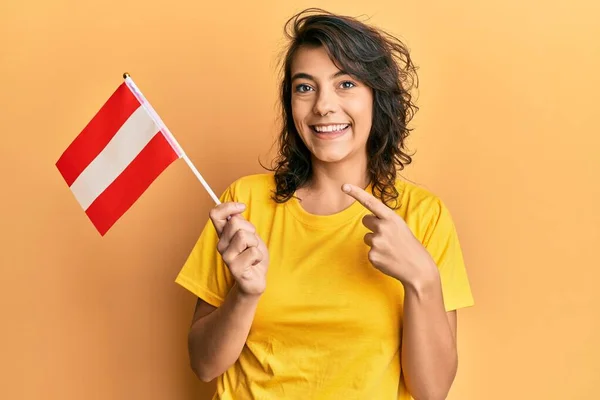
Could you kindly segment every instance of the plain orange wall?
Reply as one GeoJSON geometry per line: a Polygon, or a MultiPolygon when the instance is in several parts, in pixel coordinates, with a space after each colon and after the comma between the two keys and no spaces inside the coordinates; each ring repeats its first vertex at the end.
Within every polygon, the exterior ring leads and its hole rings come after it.
{"type": "Polygon", "coordinates": [[[262,171],[257,160],[267,161],[276,129],[276,58],[282,43],[282,24],[296,10],[315,5],[346,14],[371,16],[371,22],[405,38],[420,69],[419,111],[411,146],[418,153],[406,176],[439,194],[452,210],[463,244],[477,306],[459,312],[460,369],[450,400],[562,399],[600,399],[600,310],[600,267],[597,254],[600,241],[600,126],[598,122],[600,7],[595,0],[551,2],[517,0],[406,2],[375,0],[366,2],[308,1],[218,2],[77,1],[5,0],[0,4],[0,115],[2,134],[0,153],[1,196],[0,389],[1,399],[124,399],[209,399],[214,385],[197,383],[188,366],[185,338],[195,299],[172,282],[207,218],[212,201],[182,160],[168,169],[103,239],[96,233],[54,167],[54,162],[118,85],[123,72],[128,70],[217,193],[238,176],[262,171]]]}

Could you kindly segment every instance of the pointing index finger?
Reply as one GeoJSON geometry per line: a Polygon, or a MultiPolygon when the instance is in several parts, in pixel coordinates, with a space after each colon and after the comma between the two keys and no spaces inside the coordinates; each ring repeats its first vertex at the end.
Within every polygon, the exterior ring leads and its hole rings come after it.
{"type": "Polygon", "coordinates": [[[361,188],[351,184],[344,184],[341,189],[347,194],[351,196],[361,203],[364,207],[371,211],[376,217],[382,219],[388,217],[391,210],[380,201],[372,195],[361,188]]]}

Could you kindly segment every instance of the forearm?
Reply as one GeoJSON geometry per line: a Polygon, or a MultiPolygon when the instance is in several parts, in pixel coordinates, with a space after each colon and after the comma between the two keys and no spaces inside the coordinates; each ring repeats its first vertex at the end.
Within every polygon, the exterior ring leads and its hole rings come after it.
{"type": "Polygon", "coordinates": [[[405,285],[404,316],[402,339],[402,366],[408,390],[416,400],[441,400],[445,399],[454,379],[457,368],[457,354],[455,341],[444,306],[440,278],[436,268],[435,272],[429,273],[427,277],[418,284],[412,285],[405,285]]]}
{"type": "Polygon", "coordinates": [[[238,358],[245,344],[255,313],[259,297],[243,295],[235,285],[230,291],[222,305],[211,313],[195,322],[188,336],[192,368],[201,380],[208,382],[225,372],[238,358]]]}

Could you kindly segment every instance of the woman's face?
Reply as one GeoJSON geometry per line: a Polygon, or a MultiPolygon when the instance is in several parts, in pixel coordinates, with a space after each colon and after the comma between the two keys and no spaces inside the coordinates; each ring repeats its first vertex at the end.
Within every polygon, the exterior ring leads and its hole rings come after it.
{"type": "Polygon", "coordinates": [[[330,163],[338,162],[358,156],[366,158],[366,143],[370,133],[372,121],[373,99],[372,90],[361,82],[340,71],[331,60],[323,47],[312,47],[302,46],[296,53],[291,65],[292,86],[291,105],[294,123],[303,141],[312,154],[318,161],[330,163]]]}

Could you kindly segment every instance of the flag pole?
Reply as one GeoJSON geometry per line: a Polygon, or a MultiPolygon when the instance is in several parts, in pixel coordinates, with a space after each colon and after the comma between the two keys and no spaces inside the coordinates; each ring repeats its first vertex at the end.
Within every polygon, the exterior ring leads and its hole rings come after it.
{"type": "Polygon", "coordinates": [[[129,73],[125,72],[123,75],[125,82],[132,92],[140,102],[154,121],[160,128],[163,135],[180,158],[182,158],[190,168],[199,181],[200,181],[213,200],[218,205],[222,203],[199,172],[185,153],[175,138],[159,116],[147,100],[133,81],[129,73]]]}

